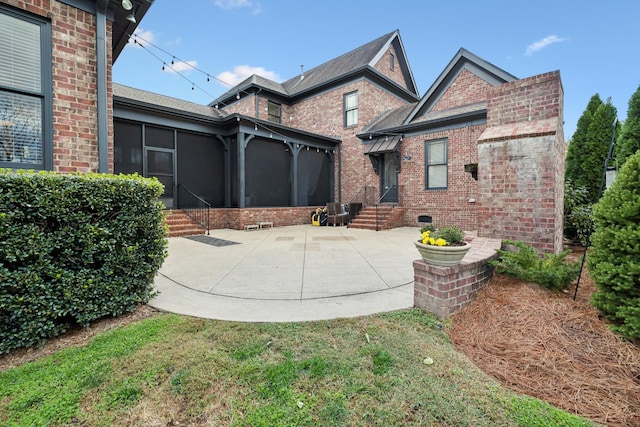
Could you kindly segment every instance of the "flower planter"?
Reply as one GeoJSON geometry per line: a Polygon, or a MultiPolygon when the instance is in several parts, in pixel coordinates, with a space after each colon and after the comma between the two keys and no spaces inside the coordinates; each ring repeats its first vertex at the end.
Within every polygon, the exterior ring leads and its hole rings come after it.
{"type": "Polygon", "coordinates": [[[426,245],[419,241],[415,241],[414,243],[421,255],[423,260],[430,264],[441,266],[453,266],[459,264],[462,259],[471,247],[470,243],[464,241],[464,245],[456,246],[444,246],[426,245]]]}

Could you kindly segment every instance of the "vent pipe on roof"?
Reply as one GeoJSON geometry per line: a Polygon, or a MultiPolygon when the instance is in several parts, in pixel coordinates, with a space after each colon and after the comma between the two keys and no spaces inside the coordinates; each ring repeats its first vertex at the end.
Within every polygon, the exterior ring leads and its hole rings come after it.
{"type": "Polygon", "coordinates": [[[300,80],[303,80],[304,78],[304,66],[305,65],[301,64],[301,73],[300,80]]]}

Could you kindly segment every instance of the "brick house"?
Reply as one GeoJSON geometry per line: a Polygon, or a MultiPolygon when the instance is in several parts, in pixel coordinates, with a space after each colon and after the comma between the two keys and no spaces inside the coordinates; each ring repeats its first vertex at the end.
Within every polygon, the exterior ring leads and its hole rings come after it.
{"type": "Polygon", "coordinates": [[[135,19],[127,19],[129,13],[141,20],[153,2],[146,0],[135,0],[130,11],[124,10],[119,0],[0,0],[0,122],[0,167],[51,170],[62,172],[113,171],[113,119],[111,66],[128,42],[128,36],[136,27],[135,19]]]}
{"type": "MultiPolygon", "coordinates": [[[[308,223],[310,209],[330,201],[391,206],[382,226],[419,226],[418,217],[431,217],[435,225],[456,224],[481,236],[525,240],[541,250],[559,252],[562,247],[564,140],[562,132],[562,87],[558,71],[522,79],[517,78],[461,48],[426,93],[420,98],[398,30],[394,31],[279,84],[254,75],[205,106],[111,83],[111,67],[135,27],[118,1],[28,1],[0,0],[0,19],[39,28],[41,45],[39,74],[34,78],[42,83],[37,89],[20,87],[22,80],[6,80],[14,71],[0,68],[0,113],[17,97],[32,97],[31,102],[43,106],[41,133],[22,130],[22,157],[0,157],[1,167],[28,167],[61,171],[137,172],[160,180],[165,186],[164,203],[170,208],[182,206],[181,193],[186,188],[212,204],[210,228],[238,228],[258,220],[272,221],[277,225],[308,223]],[[28,144],[39,141],[39,151],[28,144]]],[[[138,22],[151,5],[151,1],[135,0],[132,7],[138,22]]],[[[5,131],[12,120],[1,113],[5,131]]]]}

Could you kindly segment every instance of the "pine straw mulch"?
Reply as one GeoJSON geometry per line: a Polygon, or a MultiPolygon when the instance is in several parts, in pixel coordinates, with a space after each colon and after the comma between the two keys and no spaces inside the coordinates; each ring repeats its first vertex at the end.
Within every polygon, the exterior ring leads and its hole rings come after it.
{"type": "Polygon", "coordinates": [[[550,291],[536,284],[528,283],[497,273],[479,293],[476,300],[460,312],[452,316],[448,333],[456,348],[465,354],[482,370],[513,390],[544,400],[555,406],[608,426],[640,426],[640,344],[624,341],[608,329],[606,322],[589,303],[590,296],[596,289],[584,268],[576,300],[572,300],[576,284],[571,285],[567,293],[550,291]]]}

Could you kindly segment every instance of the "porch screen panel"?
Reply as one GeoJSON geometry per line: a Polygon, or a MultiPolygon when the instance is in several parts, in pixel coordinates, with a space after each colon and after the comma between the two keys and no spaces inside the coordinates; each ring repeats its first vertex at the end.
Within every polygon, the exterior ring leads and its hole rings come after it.
{"type": "Polygon", "coordinates": [[[174,133],[173,129],[168,129],[145,125],[145,146],[156,147],[160,148],[173,149],[175,144],[174,143],[174,133]]]}
{"type": "Polygon", "coordinates": [[[260,140],[251,140],[245,151],[245,207],[279,207],[291,205],[291,153],[287,150],[287,145],[280,142],[276,142],[260,140]]]}
{"type": "Polygon", "coordinates": [[[312,206],[323,205],[330,200],[331,168],[331,163],[327,154],[321,149],[319,153],[315,149],[311,148],[308,150],[303,149],[298,156],[298,204],[301,206],[312,206]]]}
{"type": "Polygon", "coordinates": [[[216,207],[224,207],[225,195],[224,146],[214,135],[204,135],[179,131],[177,137],[177,182],[216,207]]]}
{"type": "Polygon", "coordinates": [[[137,173],[143,175],[142,127],[140,124],[118,121],[114,121],[114,172],[117,174],[121,173],[126,174],[130,174],[137,173]]]}

